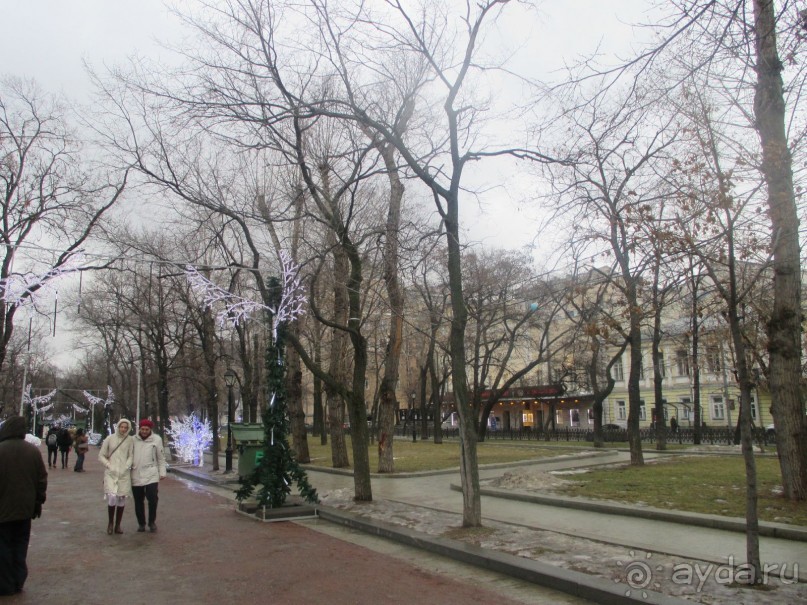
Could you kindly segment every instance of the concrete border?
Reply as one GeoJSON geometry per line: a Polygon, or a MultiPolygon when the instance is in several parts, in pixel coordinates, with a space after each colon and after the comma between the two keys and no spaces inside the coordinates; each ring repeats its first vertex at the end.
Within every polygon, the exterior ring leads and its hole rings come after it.
{"type": "Polygon", "coordinates": [[[632,605],[639,603],[658,605],[692,605],[691,601],[648,590],[632,589],[627,585],[541,562],[482,548],[451,539],[430,536],[410,529],[362,517],[320,505],[318,511],[320,519],[423,550],[471,565],[500,573],[528,582],[605,605],[632,605]]]}
{"type": "MultiPolygon", "coordinates": [[[[480,488],[481,495],[525,502],[608,514],[642,518],[669,522],[699,527],[704,527],[744,533],[746,529],[745,520],[740,518],[646,507],[639,507],[613,502],[598,501],[574,497],[563,497],[544,494],[535,494],[514,490],[501,490],[493,488],[480,488]]],[[[759,522],[759,536],[780,538],[795,541],[807,542],[807,530],[792,525],[766,522],[759,522]]],[[[451,483],[451,490],[462,491],[461,486],[451,483]]]]}
{"type": "MultiPolygon", "coordinates": [[[[574,455],[564,455],[560,457],[542,458],[482,465],[478,466],[480,471],[487,470],[508,469],[514,467],[553,464],[560,462],[584,460],[614,456],[619,453],[616,449],[599,452],[584,451],[574,455]]],[[[455,474],[460,473],[460,466],[432,471],[383,473],[370,473],[371,479],[400,479],[455,474]]],[[[306,469],[314,471],[349,476],[353,476],[354,468],[338,468],[318,466],[309,463],[301,465],[306,469]]],[[[610,459],[592,464],[586,466],[608,465],[614,463],[610,459]]]]}

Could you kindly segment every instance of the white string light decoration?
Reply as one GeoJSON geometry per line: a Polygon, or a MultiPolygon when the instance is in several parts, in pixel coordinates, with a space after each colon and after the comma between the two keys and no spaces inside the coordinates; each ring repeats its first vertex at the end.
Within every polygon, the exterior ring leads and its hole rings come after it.
{"type": "Polygon", "coordinates": [[[186,463],[191,463],[197,466],[203,466],[204,460],[203,456],[204,452],[210,445],[213,439],[212,428],[208,418],[203,423],[194,413],[186,418],[173,422],[171,427],[165,431],[171,439],[178,456],[186,463]]]}
{"type": "Polygon", "coordinates": [[[0,280],[0,298],[10,305],[15,305],[19,307],[31,306],[35,308],[38,301],[49,301],[57,296],[56,286],[60,279],[79,270],[84,263],[85,258],[83,253],[72,254],[61,266],[47,270],[43,275],[31,272],[20,274],[14,274],[0,280]]]}
{"type": "MultiPolygon", "coordinates": [[[[115,400],[114,393],[110,385],[107,386],[107,397],[106,399],[98,397],[85,390],[81,392],[89,402],[94,411],[94,405],[103,405],[105,409],[111,407],[115,400]]],[[[108,428],[110,435],[112,432],[111,424],[108,428]]],[[[94,413],[92,417],[94,421],[94,413]]]]}
{"type": "MultiPolygon", "coordinates": [[[[44,419],[44,413],[50,410],[54,404],[50,403],[57,392],[56,388],[47,394],[37,397],[31,397],[31,393],[32,385],[29,383],[26,387],[23,394],[23,407],[30,405],[32,412],[32,418],[36,419],[36,414],[42,414],[44,419]]],[[[37,424],[34,419],[33,424],[37,424]]]]}
{"type": "Polygon", "coordinates": [[[303,287],[300,281],[298,267],[285,251],[280,253],[282,272],[282,290],[280,302],[276,308],[236,295],[218,286],[202,275],[192,266],[186,266],[186,275],[192,289],[202,296],[202,300],[204,308],[223,307],[216,315],[217,322],[222,327],[228,323],[234,326],[244,322],[260,310],[267,310],[273,315],[272,336],[276,339],[278,326],[284,322],[290,322],[305,313],[304,306],[307,299],[303,293],[303,287]]]}

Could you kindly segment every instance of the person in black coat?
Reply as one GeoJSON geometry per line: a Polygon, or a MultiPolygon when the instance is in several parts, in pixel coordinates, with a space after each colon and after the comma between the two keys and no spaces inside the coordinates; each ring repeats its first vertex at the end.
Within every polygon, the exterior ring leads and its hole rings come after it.
{"type": "Polygon", "coordinates": [[[47,434],[45,440],[48,453],[48,468],[56,468],[56,466],[58,455],[58,435],[60,428],[60,424],[55,424],[50,426],[47,434]]]}
{"type": "Polygon", "coordinates": [[[46,499],[47,481],[47,471],[38,448],[24,440],[26,432],[26,420],[20,416],[11,416],[0,428],[0,595],[12,595],[22,591],[28,572],[26,561],[31,530],[31,520],[41,515],[42,506],[46,499]]]}
{"type": "Polygon", "coordinates": [[[61,455],[61,465],[62,469],[67,468],[70,449],[72,445],[73,441],[72,437],[69,431],[66,427],[62,427],[59,431],[57,437],[57,443],[59,451],[61,455]]]}

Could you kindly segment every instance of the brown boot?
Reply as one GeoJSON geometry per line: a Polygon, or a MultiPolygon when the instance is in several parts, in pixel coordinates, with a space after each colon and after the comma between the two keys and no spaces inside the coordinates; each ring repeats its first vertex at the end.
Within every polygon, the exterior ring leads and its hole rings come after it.
{"type": "Polygon", "coordinates": [[[120,526],[123,514],[124,508],[122,505],[121,507],[117,507],[115,517],[115,523],[114,534],[122,534],[124,533],[120,526]]]}
{"type": "Polygon", "coordinates": [[[112,506],[108,506],[108,514],[109,520],[107,530],[107,534],[111,535],[113,532],[113,525],[115,510],[116,507],[112,506]]]}

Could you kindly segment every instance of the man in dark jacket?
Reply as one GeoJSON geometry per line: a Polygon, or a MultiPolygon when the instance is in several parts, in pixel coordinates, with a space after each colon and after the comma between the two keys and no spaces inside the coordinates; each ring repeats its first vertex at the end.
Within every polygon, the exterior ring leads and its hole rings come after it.
{"type": "Polygon", "coordinates": [[[22,591],[28,573],[26,561],[31,529],[31,520],[40,516],[46,498],[47,480],[47,471],[38,448],[25,441],[26,427],[25,419],[20,416],[12,416],[5,421],[0,429],[0,595],[11,595],[22,591]]]}
{"type": "Polygon", "coordinates": [[[59,424],[55,424],[50,427],[45,439],[48,452],[48,468],[56,468],[56,465],[58,457],[58,434],[61,427],[59,424]]]}

